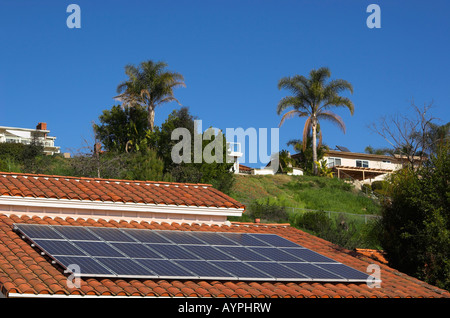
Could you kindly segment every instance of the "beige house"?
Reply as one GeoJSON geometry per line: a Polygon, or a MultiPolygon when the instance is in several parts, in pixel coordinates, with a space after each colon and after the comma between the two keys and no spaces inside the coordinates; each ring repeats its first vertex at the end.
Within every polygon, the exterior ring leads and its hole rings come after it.
{"type": "Polygon", "coordinates": [[[363,153],[357,153],[348,151],[330,150],[324,155],[328,167],[332,168],[335,175],[339,178],[352,178],[363,183],[371,183],[376,180],[382,180],[389,174],[396,170],[400,169],[405,161],[405,159],[399,156],[380,155],[363,153]]]}

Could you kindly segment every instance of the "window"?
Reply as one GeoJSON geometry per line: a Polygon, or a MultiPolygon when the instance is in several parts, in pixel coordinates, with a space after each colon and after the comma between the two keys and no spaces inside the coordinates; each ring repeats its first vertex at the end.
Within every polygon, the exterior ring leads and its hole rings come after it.
{"type": "Polygon", "coordinates": [[[8,138],[7,136],[6,141],[8,143],[20,143],[20,140],[19,140],[15,138],[8,138]]]}
{"type": "Polygon", "coordinates": [[[328,167],[340,166],[341,164],[341,158],[328,158],[328,167]]]}
{"type": "Polygon", "coordinates": [[[356,167],[361,167],[368,168],[369,166],[368,161],[364,160],[356,160],[356,167]]]}
{"type": "Polygon", "coordinates": [[[383,163],[391,163],[391,161],[389,160],[382,160],[383,163]]]}

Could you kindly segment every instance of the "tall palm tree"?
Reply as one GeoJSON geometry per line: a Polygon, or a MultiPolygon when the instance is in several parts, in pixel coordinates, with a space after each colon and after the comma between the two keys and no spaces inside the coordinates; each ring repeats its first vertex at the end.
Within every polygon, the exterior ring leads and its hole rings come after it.
{"type": "Polygon", "coordinates": [[[133,65],[126,65],[125,72],[129,79],[120,84],[117,88],[119,95],[114,98],[122,101],[125,106],[141,105],[147,107],[149,128],[153,132],[155,116],[155,109],[157,106],[167,102],[174,101],[180,104],[178,100],[174,97],[173,89],[180,86],[185,87],[184,79],[182,75],[178,73],[165,70],[168,65],[164,62],[154,62],[150,60],[139,63],[137,67],[133,65]]]}
{"type": "Polygon", "coordinates": [[[326,81],[331,75],[330,69],[326,67],[310,70],[309,78],[299,75],[291,77],[285,77],[279,80],[278,89],[288,89],[292,94],[281,99],[278,104],[277,109],[277,114],[279,115],[288,108],[292,107],[294,109],[285,113],[280,122],[279,127],[283,124],[286,119],[294,117],[306,117],[306,120],[303,131],[303,148],[306,149],[308,131],[312,130],[313,166],[314,174],[317,174],[317,144],[316,135],[319,120],[328,120],[336,124],[345,134],[345,125],[341,117],[328,110],[333,107],[344,107],[349,109],[352,116],[354,112],[354,105],[350,99],[339,95],[340,93],[348,90],[353,94],[353,88],[351,84],[345,80],[341,79],[330,80],[327,84],[326,81]]]}

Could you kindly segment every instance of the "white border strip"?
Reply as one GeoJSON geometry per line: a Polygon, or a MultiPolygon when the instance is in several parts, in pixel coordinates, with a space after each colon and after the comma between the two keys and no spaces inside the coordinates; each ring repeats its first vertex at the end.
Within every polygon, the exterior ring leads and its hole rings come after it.
{"type": "Polygon", "coordinates": [[[39,207],[62,208],[97,210],[122,211],[139,212],[151,212],[158,213],[181,214],[204,215],[229,216],[241,216],[244,211],[244,208],[209,207],[199,206],[169,205],[163,204],[155,204],[133,203],[128,202],[124,203],[120,202],[104,201],[90,201],[63,199],[47,198],[12,197],[13,196],[0,196],[0,205],[9,205],[20,206],[39,207]]]}

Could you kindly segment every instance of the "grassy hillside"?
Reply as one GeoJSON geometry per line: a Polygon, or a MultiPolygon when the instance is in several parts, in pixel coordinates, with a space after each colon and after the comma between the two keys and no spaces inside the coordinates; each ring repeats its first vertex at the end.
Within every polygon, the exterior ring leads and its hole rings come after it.
{"type": "Polygon", "coordinates": [[[361,191],[357,190],[350,184],[338,179],[332,179],[324,177],[279,175],[271,176],[253,176],[237,175],[231,195],[234,198],[247,205],[247,210],[242,217],[230,219],[234,221],[253,222],[256,217],[261,218],[261,223],[283,223],[288,222],[293,226],[318,236],[345,248],[352,249],[357,247],[362,248],[380,248],[378,237],[379,225],[376,218],[371,218],[363,215],[374,214],[379,214],[381,208],[379,204],[366,196],[361,191]],[[320,211],[344,212],[342,213],[324,213],[320,211]],[[304,209],[319,210],[314,212],[304,209]],[[298,209],[284,208],[286,207],[295,207],[298,209]]]}
{"type": "Polygon", "coordinates": [[[355,190],[353,186],[339,179],[334,179],[322,177],[308,176],[293,176],[283,175],[267,176],[237,175],[233,189],[230,195],[239,201],[248,205],[255,201],[262,203],[267,203],[274,205],[328,211],[342,212],[360,214],[377,214],[380,210],[380,206],[371,199],[362,194],[359,190],[355,190]]]}

